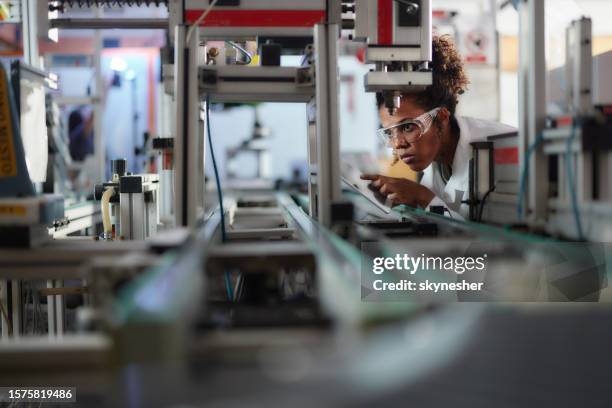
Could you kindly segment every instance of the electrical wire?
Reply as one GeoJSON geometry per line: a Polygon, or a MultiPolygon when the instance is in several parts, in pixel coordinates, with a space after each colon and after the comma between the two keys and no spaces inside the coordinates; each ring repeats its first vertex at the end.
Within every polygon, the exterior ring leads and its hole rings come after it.
{"type": "Polygon", "coordinates": [[[584,238],[581,220],[579,212],[576,190],[573,174],[572,145],[577,133],[575,123],[572,127],[572,132],[570,136],[567,140],[566,149],[566,170],[568,182],[568,187],[570,194],[572,208],[579,240],[583,240],[584,238]]]}
{"type": "Polygon", "coordinates": [[[479,210],[479,212],[477,220],[478,222],[482,222],[482,218],[484,209],[484,206],[489,195],[496,189],[496,185],[493,185],[485,194],[482,199],[480,203],[479,210]]]}
{"type": "Polygon", "coordinates": [[[519,191],[517,205],[517,212],[519,219],[522,219],[524,211],[523,206],[526,185],[526,181],[528,176],[529,170],[529,165],[530,159],[533,153],[543,141],[543,136],[540,132],[536,137],[536,140],[528,147],[522,169],[521,174],[519,186],[519,191]]]}
{"type": "Polygon", "coordinates": [[[206,17],[212,10],[218,1],[219,0],[213,0],[205,11],[198,18],[190,27],[187,32],[186,39],[186,44],[189,44],[189,41],[192,34],[196,27],[198,27],[206,17]]]}
{"type": "Polygon", "coordinates": [[[241,52],[248,58],[248,61],[240,64],[241,65],[249,65],[252,61],[252,57],[250,53],[245,49],[236,43],[232,41],[227,41],[225,42],[241,52]]]}
{"type": "MultiPolygon", "coordinates": [[[[576,191],[575,190],[571,160],[571,148],[576,135],[576,123],[572,127],[572,132],[566,143],[566,170],[573,212],[579,239],[583,241],[583,234],[582,225],[579,213],[576,191]]],[[[535,150],[543,141],[543,136],[540,132],[537,136],[533,144],[528,148],[522,170],[519,187],[519,193],[517,205],[517,211],[519,218],[523,218],[523,203],[525,192],[526,181],[529,171],[529,163],[531,156],[535,150]]]]}
{"type": "MultiPolygon", "coordinates": [[[[223,196],[217,164],[212,141],[212,136],[210,124],[210,99],[207,94],[206,101],[206,107],[205,111],[206,117],[206,124],[210,153],[213,166],[219,204],[221,223],[222,242],[227,241],[227,235],[225,221],[225,213],[223,203],[223,196]]],[[[228,298],[231,302],[234,299],[231,281],[231,276],[227,270],[225,273],[225,284],[228,298]]]]}
{"type": "Polygon", "coordinates": [[[210,124],[210,102],[208,94],[206,100],[206,107],[205,111],[206,117],[206,124],[208,136],[208,140],[213,167],[218,198],[220,210],[221,223],[222,239],[223,243],[227,240],[227,236],[225,222],[225,218],[223,202],[223,193],[221,187],[220,178],[217,165],[216,158],[212,141],[212,136],[210,124]]]}
{"type": "Polygon", "coordinates": [[[230,273],[227,270],[224,275],[226,291],[228,300],[233,301],[235,300],[232,285],[230,273]]]}
{"type": "Polygon", "coordinates": [[[444,212],[447,212],[448,213],[450,218],[453,219],[454,219],[453,215],[450,209],[446,207],[444,207],[444,212]]]}

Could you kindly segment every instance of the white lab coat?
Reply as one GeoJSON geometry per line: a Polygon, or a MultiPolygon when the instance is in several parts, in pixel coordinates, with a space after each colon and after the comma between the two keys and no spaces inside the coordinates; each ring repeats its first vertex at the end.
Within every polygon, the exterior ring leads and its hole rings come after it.
{"type": "Polygon", "coordinates": [[[450,211],[444,213],[455,219],[463,220],[469,217],[469,206],[461,202],[469,199],[469,162],[472,157],[471,142],[486,141],[489,136],[512,133],[517,131],[513,127],[495,122],[466,117],[457,117],[460,134],[452,165],[452,175],[446,184],[444,182],[437,166],[432,163],[425,169],[420,183],[428,188],[436,195],[425,209],[429,210],[433,206],[445,206],[450,211]]]}

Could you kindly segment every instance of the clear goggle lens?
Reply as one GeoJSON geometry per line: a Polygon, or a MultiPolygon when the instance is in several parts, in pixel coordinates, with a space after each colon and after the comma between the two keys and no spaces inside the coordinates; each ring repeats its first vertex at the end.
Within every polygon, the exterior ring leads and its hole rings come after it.
{"type": "Polygon", "coordinates": [[[412,120],[408,120],[392,126],[378,130],[377,134],[379,137],[387,147],[394,147],[394,140],[403,140],[408,143],[414,143],[425,133],[429,130],[435,119],[440,108],[436,108],[412,120]]]}

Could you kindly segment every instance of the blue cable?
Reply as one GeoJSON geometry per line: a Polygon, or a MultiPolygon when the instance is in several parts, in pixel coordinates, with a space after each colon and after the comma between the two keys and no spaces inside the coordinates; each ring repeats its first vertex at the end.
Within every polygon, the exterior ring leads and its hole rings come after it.
{"type": "MultiPolygon", "coordinates": [[[[209,115],[210,107],[209,97],[207,94],[206,103],[206,123],[208,136],[208,140],[214,172],[217,191],[220,210],[222,242],[226,242],[227,238],[225,222],[225,217],[223,203],[223,192],[222,194],[220,179],[213,146],[210,124],[210,113],[209,115]]],[[[225,283],[228,297],[231,301],[233,298],[233,292],[229,272],[225,271],[225,283]]]]}
{"type": "Polygon", "coordinates": [[[576,130],[576,124],[573,124],[571,136],[568,138],[566,146],[566,169],[568,181],[568,186],[570,193],[572,208],[576,225],[579,240],[583,240],[584,238],[579,210],[577,197],[573,174],[573,162],[571,154],[572,145],[577,133],[576,130]]]}
{"type": "MultiPolygon", "coordinates": [[[[583,232],[579,212],[576,192],[575,190],[573,172],[571,162],[571,147],[576,135],[576,125],[573,125],[571,134],[567,141],[566,148],[566,169],[572,205],[572,209],[575,221],[579,239],[583,241],[583,232]]],[[[531,156],[536,149],[543,141],[543,134],[538,134],[533,144],[528,148],[525,159],[521,175],[518,200],[517,205],[517,211],[519,218],[523,218],[523,201],[525,193],[526,180],[529,172],[529,163],[531,156]]]]}
{"type": "Polygon", "coordinates": [[[210,151],[214,172],[217,191],[220,210],[222,233],[222,242],[225,242],[227,238],[226,234],[225,221],[224,209],[223,204],[223,192],[222,194],[220,179],[217,165],[213,146],[212,139],[210,124],[210,113],[209,115],[210,107],[209,98],[207,95],[206,102],[206,123],[208,136],[208,140],[210,151]]]}
{"type": "Polygon", "coordinates": [[[517,211],[519,219],[523,219],[523,204],[527,179],[529,171],[529,164],[531,156],[533,153],[542,142],[543,140],[543,136],[540,132],[536,137],[536,140],[528,147],[523,165],[523,168],[521,174],[519,188],[519,192],[517,204],[517,211]]]}
{"type": "Polygon", "coordinates": [[[227,270],[224,275],[226,290],[227,292],[228,300],[233,301],[233,292],[230,274],[227,270]]]}

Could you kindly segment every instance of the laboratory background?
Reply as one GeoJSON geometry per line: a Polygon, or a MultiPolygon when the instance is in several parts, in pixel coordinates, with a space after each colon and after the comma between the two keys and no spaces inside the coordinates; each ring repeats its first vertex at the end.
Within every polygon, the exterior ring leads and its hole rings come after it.
{"type": "Polygon", "coordinates": [[[611,407],[612,309],[612,135],[612,1],[601,0],[0,0],[0,403],[11,407],[71,403],[84,407],[393,406],[436,407],[611,407]],[[450,161],[442,164],[440,153],[421,169],[397,144],[417,145],[439,130],[440,110],[404,117],[413,95],[429,95],[458,98],[448,123],[459,123],[450,161]],[[467,84],[458,92],[436,88],[451,67],[437,64],[435,46],[441,37],[456,50],[467,84]],[[410,272],[396,259],[421,259],[410,272]],[[468,265],[473,258],[487,265],[472,274],[468,265]],[[413,197],[424,191],[433,195],[424,201],[413,197]]]}

